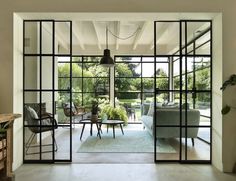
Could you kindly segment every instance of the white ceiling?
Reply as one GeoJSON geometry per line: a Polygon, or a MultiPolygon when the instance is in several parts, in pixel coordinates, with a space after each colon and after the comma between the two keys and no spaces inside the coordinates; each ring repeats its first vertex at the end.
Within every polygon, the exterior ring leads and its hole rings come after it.
{"type": "MultiPolygon", "coordinates": [[[[115,54],[153,54],[154,42],[154,20],[170,20],[189,19],[212,19],[215,15],[211,13],[132,13],[62,13],[20,13],[19,15],[24,19],[39,19],[72,20],[72,40],[73,50],[80,54],[101,54],[103,49],[106,47],[106,26],[109,30],[108,35],[108,46],[115,54]],[[127,37],[131,38],[126,39],[127,37]]],[[[157,23],[156,30],[156,41],[159,53],[170,53],[175,51],[179,44],[179,23],[157,23]]],[[[69,40],[69,24],[63,22],[61,23],[56,23],[55,29],[56,31],[56,36],[59,41],[61,47],[65,49],[68,48],[69,40]]],[[[188,42],[200,31],[204,31],[210,24],[202,23],[188,23],[188,42]]]]}

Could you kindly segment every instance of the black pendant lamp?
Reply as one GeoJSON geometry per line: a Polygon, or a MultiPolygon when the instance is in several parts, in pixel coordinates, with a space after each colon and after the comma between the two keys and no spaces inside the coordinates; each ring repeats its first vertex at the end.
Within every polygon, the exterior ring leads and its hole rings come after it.
{"type": "Polygon", "coordinates": [[[100,61],[100,65],[104,66],[105,67],[113,67],[114,65],[114,61],[110,55],[110,50],[108,48],[108,29],[106,26],[106,49],[104,49],[104,54],[100,61]]]}

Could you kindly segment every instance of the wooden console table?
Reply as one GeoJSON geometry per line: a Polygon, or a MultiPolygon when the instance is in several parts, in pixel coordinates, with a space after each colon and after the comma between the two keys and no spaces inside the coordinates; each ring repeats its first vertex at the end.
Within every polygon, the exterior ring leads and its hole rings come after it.
{"type": "Polygon", "coordinates": [[[3,139],[0,144],[0,171],[4,170],[4,172],[1,176],[0,174],[0,180],[12,180],[13,176],[14,176],[12,171],[13,153],[13,126],[14,120],[22,116],[19,114],[0,114],[0,124],[7,124],[6,139],[3,139]]]}

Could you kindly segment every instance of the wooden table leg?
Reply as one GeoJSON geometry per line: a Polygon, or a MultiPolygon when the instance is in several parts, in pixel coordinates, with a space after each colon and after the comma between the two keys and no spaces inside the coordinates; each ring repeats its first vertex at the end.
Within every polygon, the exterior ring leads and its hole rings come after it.
{"type": "Polygon", "coordinates": [[[12,142],[13,138],[13,120],[11,124],[10,124],[8,129],[7,130],[7,159],[6,163],[7,161],[6,175],[9,179],[10,178],[14,177],[12,170],[13,154],[13,140],[12,142]]]}

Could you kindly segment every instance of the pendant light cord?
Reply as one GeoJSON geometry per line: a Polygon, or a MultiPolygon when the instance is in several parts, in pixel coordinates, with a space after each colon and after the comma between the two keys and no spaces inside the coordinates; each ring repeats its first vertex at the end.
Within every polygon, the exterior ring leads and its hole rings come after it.
{"type": "Polygon", "coordinates": [[[108,49],[108,27],[106,25],[106,49],[108,49]]]}
{"type": "Polygon", "coordinates": [[[139,26],[137,29],[134,33],[127,37],[120,37],[116,35],[109,29],[108,30],[108,26],[107,28],[106,26],[107,30],[108,31],[115,37],[122,40],[126,40],[134,36],[138,33],[139,29],[140,31],[141,29],[139,26]]]}

